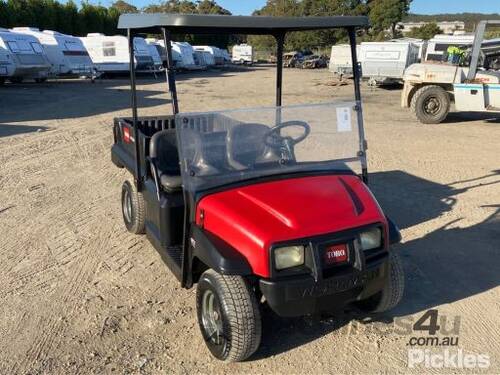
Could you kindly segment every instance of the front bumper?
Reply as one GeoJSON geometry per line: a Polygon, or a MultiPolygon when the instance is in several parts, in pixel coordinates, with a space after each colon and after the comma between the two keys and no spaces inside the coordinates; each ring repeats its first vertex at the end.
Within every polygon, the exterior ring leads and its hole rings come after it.
{"type": "Polygon", "coordinates": [[[268,304],[274,312],[283,317],[289,317],[311,315],[323,312],[329,312],[342,311],[349,303],[367,298],[382,290],[389,275],[389,261],[388,252],[385,255],[369,263],[362,271],[354,270],[317,281],[310,275],[296,276],[280,280],[274,280],[260,279],[260,288],[268,304]]]}

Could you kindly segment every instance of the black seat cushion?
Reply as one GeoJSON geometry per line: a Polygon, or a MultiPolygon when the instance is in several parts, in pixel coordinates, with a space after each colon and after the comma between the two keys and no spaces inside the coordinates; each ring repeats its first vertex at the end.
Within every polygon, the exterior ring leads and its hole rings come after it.
{"type": "Polygon", "coordinates": [[[163,173],[160,177],[160,182],[162,186],[162,187],[166,192],[171,193],[182,190],[182,177],[180,176],[175,176],[164,174],[163,173]]]}

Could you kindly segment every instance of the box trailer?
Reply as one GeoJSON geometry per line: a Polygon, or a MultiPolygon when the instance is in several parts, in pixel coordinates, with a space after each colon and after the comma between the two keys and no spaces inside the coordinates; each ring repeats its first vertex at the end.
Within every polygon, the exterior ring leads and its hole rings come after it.
{"type": "MultiPolygon", "coordinates": [[[[94,64],[98,70],[104,73],[125,73],[130,71],[129,54],[128,42],[126,37],[121,35],[109,36],[99,33],[90,33],[85,37],[78,38],[83,42],[94,64]]],[[[135,54],[135,67],[137,72],[155,72],[155,65],[146,42],[142,37],[135,37],[133,41],[135,54]]]]}
{"type": "Polygon", "coordinates": [[[7,78],[12,82],[19,83],[26,79],[33,79],[37,82],[42,82],[47,79],[51,67],[45,51],[43,47],[36,38],[31,35],[14,32],[0,28],[0,48],[6,51],[3,58],[2,68],[3,76],[7,78]]]}
{"type": "Polygon", "coordinates": [[[403,78],[405,69],[412,64],[418,62],[418,55],[419,47],[411,42],[363,42],[360,48],[360,59],[362,67],[363,78],[368,79],[371,85],[401,82],[403,78]]]}
{"type": "MultiPolygon", "coordinates": [[[[351,49],[350,45],[344,45],[336,45],[332,46],[330,59],[329,66],[329,70],[335,74],[342,75],[352,75],[353,73],[352,66],[351,49]]],[[[359,56],[361,46],[357,45],[356,50],[359,56]]]]}
{"type": "Polygon", "coordinates": [[[80,76],[93,77],[95,74],[95,68],[86,49],[81,40],[76,37],[49,30],[42,31],[37,28],[29,27],[16,27],[11,31],[32,35],[42,44],[46,53],[51,66],[50,74],[54,76],[76,75],[80,76]]]}
{"type": "Polygon", "coordinates": [[[251,45],[245,44],[241,44],[233,46],[232,52],[232,56],[231,60],[233,63],[242,64],[252,64],[254,59],[253,51],[253,47],[251,45]]]}

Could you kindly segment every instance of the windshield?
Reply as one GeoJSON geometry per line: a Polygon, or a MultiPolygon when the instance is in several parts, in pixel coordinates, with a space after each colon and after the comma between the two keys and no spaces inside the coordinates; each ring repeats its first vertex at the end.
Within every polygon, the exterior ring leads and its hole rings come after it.
{"type": "Polygon", "coordinates": [[[359,173],[365,164],[364,158],[359,156],[360,146],[363,141],[360,137],[355,102],[339,102],[314,105],[249,109],[220,112],[190,113],[178,114],[176,120],[181,168],[185,189],[195,192],[252,179],[276,175],[316,171],[334,171],[359,173]]]}

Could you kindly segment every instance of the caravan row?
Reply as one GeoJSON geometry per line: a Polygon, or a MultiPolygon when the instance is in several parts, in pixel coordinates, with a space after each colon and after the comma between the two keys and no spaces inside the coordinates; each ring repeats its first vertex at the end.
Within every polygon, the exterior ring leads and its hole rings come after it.
{"type": "MultiPolygon", "coordinates": [[[[36,28],[24,27],[18,27],[11,29],[0,29],[0,84],[8,80],[17,83],[30,78],[38,82],[43,82],[49,77],[72,76],[80,76],[92,78],[104,73],[124,73],[130,70],[128,38],[120,35],[108,36],[98,33],[91,33],[84,37],[76,37],[48,30],[42,31],[36,28]]],[[[188,43],[172,42],[172,50],[174,65],[177,70],[196,70],[225,65],[231,61],[228,51],[211,46],[192,46],[188,43]]],[[[163,40],[137,38],[133,40],[135,56],[135,67],[137,72],[155,73],[163,70],[166,58],[166,52],[163,40]]]]}
{"type": "MultiPolygon", "coordinates": [[[[370,83],[375,84],[398,82],[402,81],[403,75],[407,67],[415,63],[426,61],[446,62],[448,55],[448,47],[457,47],[464,50],[472,47],[475,35],[437,35],[428,41],[410,38],[395,39],[385,42],[364,42],[357,46],[357,54],[361,67],[363,78],[368,79],[370,83]]],[[[351,50],[349,45],[334,45],[331,50],[330,71],[339,75],[352,74],[351,50]]],[[[500,40],[485,40],[482,46],[492,45],[496,49],[500,44],[500,40]]]]}

